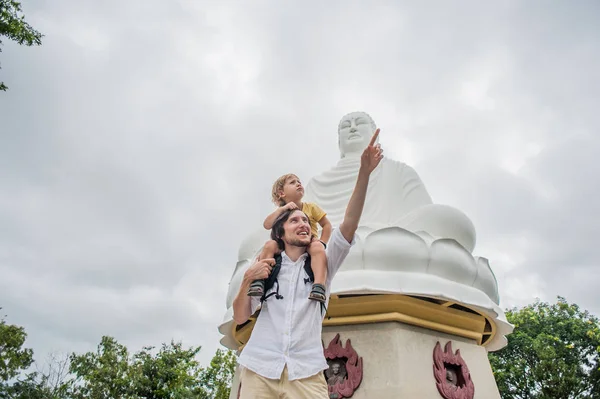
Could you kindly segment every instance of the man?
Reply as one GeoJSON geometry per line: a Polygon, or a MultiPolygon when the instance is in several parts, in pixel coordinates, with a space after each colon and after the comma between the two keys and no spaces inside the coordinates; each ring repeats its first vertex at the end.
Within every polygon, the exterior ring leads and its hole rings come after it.
{"type": "MultiPolygon", "coordinates": [[[[323,371],[328,368],[323,352],[321,338],[323,314],[319,303],[307,299],[312,285],[306,283],[306,274],[303,267],[307,256],[307,248],[311,241],[311,231],[308,217],[299,209],[283,212],[272,227],[272,238],[279,242],[283,249],[281,266],[274,289],[278,294],[269,298],[263,304],[252,333],[238,360],[242,368],[240,379],[241,383],[240,399],[269,398],[328,398],[328,390],[323,371]]],[[[381,146],[375,145],[379,132],[378,128],[361,157],[361,164],[354,190],[348,203],[343,221],[332,233],[327,248],[327,268],[326,294],[328,298],[332,280],[351,248],[363,209],[370,175],[383,158],[381,146]]],[[[244,324],[260,305],[259,299],[246,295],[253,280],[267,278],[276,261],[271,258],[256,262],[247,269],[238,293],[233,302],[233,319],[238,324],[244,324]]]]}

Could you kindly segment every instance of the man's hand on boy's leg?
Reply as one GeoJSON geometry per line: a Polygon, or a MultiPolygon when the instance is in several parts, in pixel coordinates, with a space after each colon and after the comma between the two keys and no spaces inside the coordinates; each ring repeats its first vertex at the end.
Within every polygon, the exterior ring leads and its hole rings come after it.
{"type": "Polygon", "coordinates": [[[250,282],[249,287],[247,294],[249,296],[262,296],[264,293],[265,280],[271,272],[272,268],[275,264],[275,258],[265,258],[267,259],[258,260],[251,266],[249,268],[244,275],[244,281],[250,282]]]}
{"type": "Polygon", "coordinates": [[[244,280],[251,283],[252,281],[266,279],[269,275],[272,269],[275,264],[275,258],[267,258],[256,262],[247,269],[244,275],[244,280]]]}

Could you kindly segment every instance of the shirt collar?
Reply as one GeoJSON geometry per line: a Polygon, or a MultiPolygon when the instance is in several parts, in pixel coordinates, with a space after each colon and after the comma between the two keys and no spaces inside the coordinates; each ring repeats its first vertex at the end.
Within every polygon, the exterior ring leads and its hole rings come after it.
{"type": "Polygon", "coordinates": [[[296,263],[302,261],[303,261],[307,258],[308,254],[308,252],[303,253],[298,259],[296,262],[292,261],[288,256],[285,251],[283,251],[281,252],[282,260],[284,260],[291,263],[296,263]]]}

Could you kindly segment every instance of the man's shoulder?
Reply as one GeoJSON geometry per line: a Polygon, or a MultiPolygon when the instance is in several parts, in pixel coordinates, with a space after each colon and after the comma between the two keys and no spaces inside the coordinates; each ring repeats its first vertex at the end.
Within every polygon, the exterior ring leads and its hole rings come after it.
{"type": "Polygon", "coordinates": [[[332,231],[329,241],[327,245],[327,250],[333,247],[339,250],[347,250],[355,244],[355,237],[353,237],[351,243],[344,237],[339,228],[340,227],[334,227],[332,231]]]}

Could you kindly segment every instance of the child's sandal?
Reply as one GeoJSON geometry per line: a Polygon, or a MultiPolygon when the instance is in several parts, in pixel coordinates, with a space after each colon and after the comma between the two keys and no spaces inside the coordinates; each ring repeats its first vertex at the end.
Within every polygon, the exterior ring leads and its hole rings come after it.
{"type": "Polygon", "coordinates": [[[326,290],[324,285],[315,283],[312,285],[312,289],[309,295],[309,299],[324,303],[326,302],[326,290]]]}
{"type": "Polygon", "coordinates": [[[262,296],[264,293],[264,289],[265,281],[263,280],[256,280],[251,283],[251,284],[247,293],[248,296],[262,296]]]}

